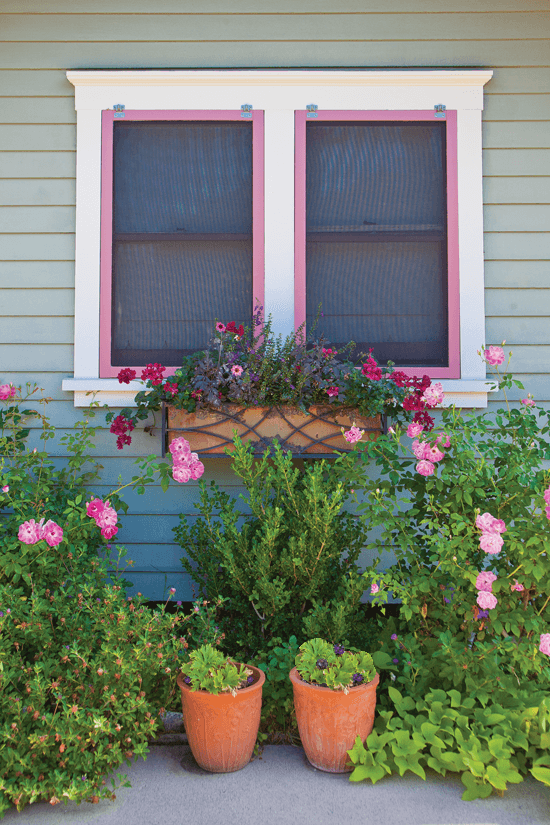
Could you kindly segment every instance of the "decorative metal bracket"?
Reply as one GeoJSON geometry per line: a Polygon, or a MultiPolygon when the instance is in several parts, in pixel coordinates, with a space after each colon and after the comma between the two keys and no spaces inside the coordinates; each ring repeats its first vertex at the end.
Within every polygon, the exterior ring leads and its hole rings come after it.
{"type": "Polygon", "coordinates": [[[437,118],[445,118],[446,116],[446,106],[443,104],[438,104],[434,105],[434,116],[437,118]]]}
{"type": "Polygon", "coordinates": [[[114,118],[124,118],[125,116],[125,105],[123,104],[114,104],[113,106],[114,114],[114,118]]]}
{"type": "Polygon", "coordinates": [[[306,106],[306,118],[315,118],[317,117],[318,105],[314,104],[309,104],[307,105],[306,106]]]}
{"type": "Polygon", "coordinates": [[[241,105],[241,117],[244,118],[252,118],[252,113],[253,105],[251,104],[245,104],[241,105]]]}

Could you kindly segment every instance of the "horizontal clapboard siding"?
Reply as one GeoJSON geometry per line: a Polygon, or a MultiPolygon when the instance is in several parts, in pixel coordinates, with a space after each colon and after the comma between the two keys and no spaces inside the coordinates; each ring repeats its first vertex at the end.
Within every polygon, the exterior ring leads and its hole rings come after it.
{"type": "MultiPolygon", "coordinates": [[[[512,367],[527,389],[513,388],[508,396],[515,406],[529,390],[545,408],[550,408],[550,238],[550,81],[547,0],[342,0],[268,0],[202,0],[160,0],[154,6],[143,0],[6,0],[2,3],[0,67],[0,381],[37,381],[52,400],[48,409],[58,433],[49,446],[60,462],[66,453],[60,437],[73,433],[83,411],[74,409],[72,394],[61,391],[61,379],[72,376],[73,358],[75,151],[74,89],[64,76],[67,69],[144,68],[407,68],[492,68],[495,76],[485,88],[485,109],[483,118],[487,344],[503,342],[514,351],[512,367]]],[[[173,542],[172,530],[181,512],[192,519],[199,485],[175,485],[164,495],[157,484],[143,496],[126,492],[130,509],[120,535],[135,563],[126,576],[150,599],[161,599],[172,585],[182,601],[192,598],[191,584],[179,565],[180,549],[173,542]]],[[[114,437],[104,429],[96,438],[96,457],[103,466],[95,491],[106,496],[121,474],[126,481],[137,473],[136,458],[160,453],[160,435],[150,437],[141,429],[133,433],[132,447],[117,451],[114,437]]],[[[226,459],[206,459],[206,478],[216,480],[234,497],[242,490],[226,459]]],[[[33,421],[30,445],[41,447],[40,430],[33,421]]],[[[503,400],[493,395],[489,406],[499,407],[503,400]]],[[[105,424],[104,410],[92,422],[105,424]]]]}

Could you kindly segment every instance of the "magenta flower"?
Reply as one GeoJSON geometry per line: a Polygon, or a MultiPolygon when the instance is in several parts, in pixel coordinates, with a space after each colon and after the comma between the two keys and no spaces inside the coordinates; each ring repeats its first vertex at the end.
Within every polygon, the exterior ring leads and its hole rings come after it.
{"type": "Polygon", "coordinates": [[[242,375],[243,371],[243,367],[239,365],[236,365],[232,366],[231,371],[232,375],[236,377],[240,377],[242,375]]]}
{"type": "Polygon", "coordinates": [[[435,443],[437,446],[441,443],[443,447],[448,448],[451,446],[451,442],[449,437],[446,433],[442,433],[437,436],[435,443]]]}
{"type": "Polygon", "coordinates": [[[174,461],[178,460],[178,461],[187,459],[191,453],[190,443],[184,437],[178,437],[171,442],[169,448],[174,461]]]}
{"type": "Polygon", "coordinates": [[[191,479],[198,480],[203,475],[205,467],[201,461],[193,461],[190,465],[191,479]]]}
{"type": "Polygon", "coordinates": [[[424,428],[422,424],[414,422],[408,425],[407,431],[407,435],[412,438],[415,438],[423,432],[424,428]]]}
{"type": "Polygon", "coordinates": [[[2,487],[2,492],[6,493],[9,492],[9,485],[6,485],[2,487]]]}
{"type": "Polygon", "coordinates": [[[489,571],[485,571],[478,574],[475,585],[478,590],[483,591],[491,592],[492,588],[492,583],[498,579],[496,575],[489,571]]]}
{"type": "Polygon", "coordinates": [[[487,363],[494,366],[501,365],[504,361],[504,349],[500,346],[491,346],[484,350],[484,356],[487,363]]]}
{"type": "Polygon", "coordinates": [[[500,535],[491,533],[483,533],[480,538],[480,547],[485,552],[491,554],[496,554],[500,552],[504,541],[500,535]]]}
{"type": "Polygon", "coordinates": [[[126,368],[121,370],[118,374],[118,379],[119,383],[123,383],[128,384],[135,379],[137,374],[136,371],[130,368],[126,368]]]}
{"type": "Polygon", "coordinates": [[[424,459],[429,460],[427,453],[429,452],[430,448],[428,443],[417,440],[413,441],[411,448],[415,456],[419,461],[424,459]]]}
{"type": "Polygon", "coordinates": [[[31,546],[40,540],[40,525],[36,524],[34,519],[31,519],[20,525],[18,532],[18,537],[21,542],[31,546]]]}
{"type": "Polygon", "coordinates": [[[330,398],[331,397],[336,396],[337,398],[339,391],[339,387],[335,386],[330,386],[326,391],[330,398]]]}
{"type": "Polygon", "coordinates": [[[179,483],[187,483],[191,478],[191,471],[189,467],[185,464],[181,463],[182,464],[174,464],[172,471],[172,475],[175,481],[179,483]]]}
{"type": "Polygon", "coordinates": [[[86,512],[89,517],[96,519],[105,508],[104,502],[100,499],[94,499],[86,504],[86,512]]]}
{"type": "Polygon", "coordinates": [[[222,333],[226,331],[226,328],[224,324],[220,322],[217,322],[216,325],[216,329],[217,331],[222,333]]]}
{"type": "Polygon", "coordinates": [[[118,515],[115,509],[110,506],[105,505],[104,508],[98,515],[95,519],[97,524],[101,528],[112,527],[116,527],[118,519],[118,515]]]}
{"type": "Polygon", "coordinates": [[[498,603],[496,597],[491,593],[487,591],[483,590],[478,593],[477,600],[477,604],[483,609],[494,609],[498,603]]]}
{"type": "Polygon", "coordinates": [[[511,586],[511,591],[523,592],[525,588],[524,588],[523,584],[519,583],[516,578],[514,580],[515,583],[511,586]]]}
{"type": "Polygon", "coordinates": [[[107,525],[101,528],[101,534],[104,538],[108,540],[112,538],[118,531],[118,527],[115,525],[107,525]]]}
{"type": "Polygon", "coordinates": [[[360,430],[357,426],[353,425],[348,431],[343,433],[344,438],[348,443],[352,444],[356,443],[361,440],[361,439],[364,434],[364,430],[360,430]]]}
{"type": "Polygon", "coordinates": [[[380,589],[378,584],[375,582],[374,581],[371,585],[371,594],[373,595],[379,592],[380,589]]]}
{"type": "Polygon", "coordinates": [[[15,396],[16,392],[16,388],[10,384],[4,384],[0,386],[0,400],[6,400],[10,398],[15,396]]]}
{"type": "Polygon", "coordinates": [[[441,383],[437,383],[426,388],[422,394],[422,398],[428,407],[433,407],[443,402],[444,396],[443,388],[441,383]]]}
{"type": "Polygon", "coordinates": [[[169,592],[173,594],[176,592],[176,588],[175,587],[171,587],[169,592]]]}
{"type": "Polygon", "coordinates": [[[535,402],[532,398],[528,397],[528,398],[523,399],[522,398],[520,403],[524,405],[526,406],[524,407],[533,407],[535,406],[535,402]]]}
{"type": "Polygon", "coordinates": [[[434,464],[428,460],[422,460],[417,463],[415,470],[421,475],[424,476],[429,476],[433,475],[435,468],[434,464]]]}
{"type": "Polygon", "coordinates": [[[425,458],[430,461],[436,463],[444,458],[444,453],[435,445],[428,448],[425,452],[425,458]]]}
{"type": "Polygon", "coordinates": [[[543,496],[544,500],[547,505],[550,505],[550,486],[548,489],[544,491],[543,496]]]}
{"type": "Polygon", "coordinates": [[[540,638],[539,651],[549,656],[550,656],[550,633],[545,634],[541,634],[540,638]]]}

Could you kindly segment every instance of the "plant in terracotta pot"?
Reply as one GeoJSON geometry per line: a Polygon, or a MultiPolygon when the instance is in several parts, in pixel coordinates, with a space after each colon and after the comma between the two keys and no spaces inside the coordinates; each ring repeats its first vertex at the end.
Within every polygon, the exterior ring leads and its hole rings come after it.
{"type": "Polygon", "coordinates": [[[238,771],[243,768],[251,759],[257,737],[260,722],[262,691],[265,675],[261,670],[252,666],[233,662],[218,649],[206,643],[190,654],[189,661],[182,666],[177,682],[181,690],[183,718],[189,744],[195,759],[202,768],[215,773],[238,771]]]}
{"type": "Polygon", "coordinates": [[[376,702],[376,690],[379,680],[371,655],[363,651],[345,650],[340,644],[333,645],[323,639],[315,638],[302,644],[295,659],[295,666],[289,674],[293,687],[296,716],[301,740],[308,760],[315,768],[334,773],[349,772],[347,751],[352,748],[358,735],[364,741],[372,731],[376,702]]]}

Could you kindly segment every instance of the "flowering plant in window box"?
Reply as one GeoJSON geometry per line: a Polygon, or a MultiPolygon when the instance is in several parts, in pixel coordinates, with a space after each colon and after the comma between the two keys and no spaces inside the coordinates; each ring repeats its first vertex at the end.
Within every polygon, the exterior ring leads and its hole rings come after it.
{"type": "MultiPolygon", "coordinates": [[[[262,409],[260,419],[273,418],[272,410],[291,412],[326,422],[327,418],[336,423],[337,449],[346,448],[339,429],[358,423],[366,429],[380,429],[382,416],[389,414],[396,420],[414,419],[429,429],[434,424],[427,411],[434,399],[425,394],[431,384],[429,377],[410,377],[394,368],[390,361],[385,367],[378,364],[370,351],[353,359],[354,341],[336,351],[322,336],[315,337],[315,327],[306,335],[303,326],[285,338],[272,334],[270,317],[264,324],[261,307],[257,307],[250,327],[237,326],[235,322],[217,323],[214,335],[206,349],[185,357],[173,376],[164,378],[165,368],[160,364],[150,364],[140,373],[146,387],[136,395],[137,410],[126,408],[117,416],[113,411],[107,415],[119,449],[131,442],[130,431],[166,404],[169,408],[169,428],[193,429],[196,424],[195,414],[210,426],[213,414],[232,420],[229,438],[219,437],[212,443],[194,447],[220,453],[231,437],[236,421],[244,422],[244,435],[255,429],[258,422],[246,420],[245,411],[262,409]],[[338,422],[337,415],[348,411],[348,418],[338,422]]],[[[136,371],[126,367],[119,372],[119,383],[128,383],[137,377],[136,371]]],[[[290,434],[301,428],[303,421],[286,419],[290,434]]],[[[315,432],[307,441],[310,453],[320,439],[315,432]]],[[[276,426],[273,435],[281,435],[276,426]]]]}

